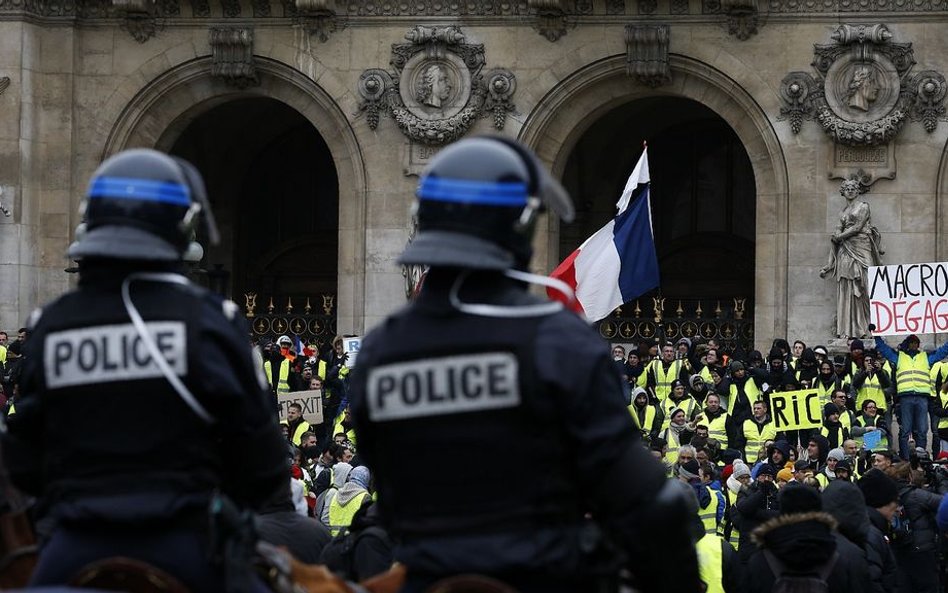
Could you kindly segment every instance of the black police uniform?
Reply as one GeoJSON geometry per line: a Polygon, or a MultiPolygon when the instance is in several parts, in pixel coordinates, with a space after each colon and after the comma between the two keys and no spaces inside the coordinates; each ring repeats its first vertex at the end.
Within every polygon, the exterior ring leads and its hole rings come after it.
{"type": "MultiPolygon", "coordinates": [[[[642,446],[622,398],[621,384],[605,344],[578,316],[565,310],[547,315],[516,318],[492,318],[460,312],[448,297],[459,270],[433,267],[418,298],[365,337],[351,380],[351,404],[359,436],[360,451],[373,471],[384,522],[398,541],[397,560],[406,564],[414,591],[440,576],[473,572],[496,576],[524,591],[594,591],[592,578],[603,557],[583,518],[588,511],[628,555],[643,582],[653,587],[665,580],[664,567],[646,559],[656,557],[655,547],[674,526],[650,526],[648,509],[665,483],[663,471],[642,446]]],[[[509,306],[534,305],[541,302],[518,283],[495,272],[474,272],[459,293],[464,301],[509,306]]],[[[687,550],[660,550],[670,563],[689,554],[687,550]]],[[[685,583],[688,574],[677,575],[685,583]]]]}
{"type": "Polygon", "coordinates": [[[222,591],[221,572],[207,561],[207,510],[213,491],[221,490],[242,506],[258,506],[287,480],[285,449],[247,340],[248,330],[235,305],[193,285],[183,286],[139,280],[131,284],[130,295],[170,366],[217,423],[209,426],[186,405],[154,364],[123,306],[119,288],[127,273],[144,270],[167,270],[175,264],[90,260],[82,262],[79,287],[33,315],[20,388],[21,394],[3,439],[3,453],[14,485],[40,498],[40,513],[55,523],[34,575],[34,584],[64,583],[85,564],[112,555],[130,556],[153,564],[177,577],[193,591],[222,591]]]}

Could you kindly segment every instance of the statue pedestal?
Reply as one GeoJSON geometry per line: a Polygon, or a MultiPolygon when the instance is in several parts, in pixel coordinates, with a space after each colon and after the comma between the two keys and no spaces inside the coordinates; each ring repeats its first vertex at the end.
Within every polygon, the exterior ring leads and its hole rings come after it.
{"type": "Polygon", "coordinates": [[[834,338],[828,341],[827,346],[828,353],[831,357],[835,355],[848,355],[850,352],[848,339],[842,338],[834,338]]]}

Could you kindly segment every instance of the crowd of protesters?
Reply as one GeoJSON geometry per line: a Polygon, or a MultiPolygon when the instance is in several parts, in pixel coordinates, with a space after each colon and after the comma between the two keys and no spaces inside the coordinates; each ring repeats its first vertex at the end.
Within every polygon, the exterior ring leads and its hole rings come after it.
{"type": "Polygon", "coordinates": [[[948,481],[948,403],[948,343],[930,353],[921,350],[918,336],[906,337],[895,350],[876,336],[873,349],[861,340],[849,340],[849,352],[832,354],[826,347],[777,339],[768,354],[726,352],[713,340],[697,344],[684,337],[674,343],[649,342],[641,345],[613,345],[613,358],[628,387],[627,397],[630,414],[655,457],[664,462],[668,476],[691,485],[698,502],[698,516],[708,537],[725,549],[709,559],[699,546],[703,573],[720,560],[724,565],[714,573],[715,591],[771,591],[780,578],[802,590],[935,592],[944,583],[946,540],[942,530],[948,528],[948,503],[941,505],[948,481]],[[770,413],[773,393],[817,389],[822,405],[822,427],[778,432],[770,413]]]}
{"type": "MultiPolygon", "coordinates": [[[[948,343],[932,353],[921,351],[918,338],[910,335],[895,350],[877,337],[873,349],[861,340],[850,340],[848,354],[831,354],[826,347],[775,340],[769,353],[725,351],[715,340],[613,345],[613,359],[624,381],[629,412],[647,447],[665,465],[668,478],[681,481],[694,492],[698,508],[694,521],[702,573],[709,591],[772,591],[777,584],[835,591],[934,592],[947,581],[945,559],[948,506],[940,504],[948,486],[948,398],[948,343]],[[823,426],[811,430],[777,431],[770,414],[772,393],[816,388],[822,400],[823,426]]],[[[395,545],[376,518],[371,470],[361,462],[347,398],[348,364],[340,336],[323,353],[316,344],[296,345],[285,335],[259,345],[262,371],[274,395],[319,389],[323,421],[309,423],[300,404],[287,404],[282,419],[291,469],[287,490],[278,492],[258,516],[257,529],[262,539],[286,547],[302,562],[323,563],[346,578],[360,580],[385,571],[393,562],[395,545]]],[[[15,413],[16,371],[27,331],[20,330],[15,341],[0,331],[3,394],[8,414],[15,413]]]]}

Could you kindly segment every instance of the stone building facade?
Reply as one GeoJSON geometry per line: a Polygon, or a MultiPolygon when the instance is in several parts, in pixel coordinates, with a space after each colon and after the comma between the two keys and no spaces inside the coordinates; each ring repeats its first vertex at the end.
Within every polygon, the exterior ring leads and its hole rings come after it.
{"type": "Polygon", "coordinates": [[[858,176],[885,244],[885,262],[941,261],[948,257],[943,205],[948,187],[943,73],[948,71],[948,4],[943,0],[360,0],[0,0],[0,328],[16,329],[34,307],[68,289],[74,280],[65,252],[78,222],[78,205],[91,172],[103,158],[127,147],[153,147],[193,159],[204,172],[224,238],[200,263],[203,278],[267,321],[267,331],[324,311],[337,326],[309,325],[309,330],[361,334],[406,300],[406,273],[393,262],[411,235],[410,206],[418,172],[441,145],[468,133],[503,133],[530,145],[574,193],[581,217],[573,226],[546,219],[537,238],[533,271],[545,274],[608,218],[645,139],[649,142],[664,299],[660,317],[650,296],[621,313],[654,326],[612,324],[603,334],[620,342],[655,331],[667,320],[692,321],[665,330],[689,335],[729,318],[742,322],[729,328],[761,346],[782,335],[817,343],[832,336],[836,284],[819,278],[843,201],[840,180],[858,176]]]}

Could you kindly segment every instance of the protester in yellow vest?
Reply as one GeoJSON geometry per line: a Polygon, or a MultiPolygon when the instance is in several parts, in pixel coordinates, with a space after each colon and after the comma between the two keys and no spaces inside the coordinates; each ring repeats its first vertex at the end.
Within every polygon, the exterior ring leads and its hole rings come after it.
{"type": "Polygon", "coordinates": [[[668,397],[661,402],[660,407],[662,414],[662,423],[661,427],[663,430],[668,428],[672,410],[679,409],[685,412],[686,422],[692,422],[700,411],[700,404],[691,396],[687,394],[684,384],[680,380],[676,379],[672,381],[672,390],[668,397]]]}
{"type": "Polygon", "coordinates": [[[708,427],[708,436],[718,441],[722,449],[730,448],[730,436],[731,432],[730,417],[720,405],[720,396],[714,393],[707,395],[705,402],[706,406],[695,418],[694,422],[696,426],[702,425],[708,427]]]}
{"type": "Polygon", "coordinates": [[[875,337],[877,352],[895,366],[897,394],[896,404],[899,408],[899,447],[902,458],[907,460],[911,452],[908,445],[909,434],[913,434],[915,443],[926,443],[929,424],[929,402],[933,397],[931,375],[931,366],[948,355],[948,342],[941,345],[935,352],[928,354],[920,349],[920,341],[917,335],[911,333],[902,343],[897,354],[881,337],[875,337]]]}
{"type": "Polygon", "coordinates": [[[291,365],[295,358],[295,354],[292,350],[292,340],[287,336],[284,335],[279,337],[276,344],[279,348],[282,359],[276,356],[270,357],[264,362],[264,369],[268,383],[271,387],[274,385],[273,378],[273,362],[279,360],[278,379],[276,386],[276,394],[283,394],[291,391],[290,380],[291,365]]]}
{"type": "Polygon", "coordinates": [[[841,447],[844,441],[849,438],[849,431],[844,427],[840,421],[840,412],[839,408],[836,404],[831,402],[824,406],[823,415],[823,425],[818,432],[828,440],[830,449],[841,447]]]}
{"type": "Polygon", "coordinates": [[[888,409],[886,391],[891,385],[891,376],[885,367],[888,363],[876,355],[874,351],[864,352],[863,367],[854,373],[852,387],[856,394],[855,401],[856,409],[861,410],[866,400],[873,400],[878,408],[884,410],[888,409]]]}
{"type": "Polygon", "coordinates": [[[328,526],[332,535],[336,536],[351,525],[353,517],[363,504],[372,499],[369,491],[370,479],[370,471],[364,466],[359,466],[352,469],[346,481],[329,503],[328,526]]]}
{"type": "Polygon", "coordinates": [[[632,392],[632,402],[628,407],[629,411],[638,430],[642,433],[643,437],[650,440],[660,432],[661,428],[661,417],[656,405],[649,403],[647,391],[639,387],[635,387],[632,392]]]}
{"type": "Polygon", "coordinates": [[[290,443],[300,447],[302,435],[311,430],[311,426],[302,416],[302,406],[298,403],[293,402],[288,405],[286,419],[280,423],[288,428],[288,436],[290,443]]]}
{"type": "Polygon", "coordinates": [[[948,450],[948,382],[943,384],[939,394],[939,405],[935,407],[934,414],[938,416],[937,431],[937,436],[939,440],[938,451],[944,451],[948,450]]]}
{"type": "Polygon", "coordinates": [[[652,361],[646,373],[646,389],[651,392],[659,402],[663,402],[669,395],[672,389],[672,384],[675,380],[687,381],[689,374],[685,365],[685,361],[681,359],[676,359],[675,348],[670,344],[664,344],[661,351],[661,359],[652,361]]]}
{"type": "Polygon", "coordinates": [[[890,436],[890,430],[885,418],[879,411],[878,407],[872,399],[868,399],[863,402],[860,412],[856,417],[850,434],[857,443],[857,447],[862,448],[865,443],[865,435],[879,430],[882,434],[879,444],[872,448],[872,450],[885,450],[889,448],[890,436]]]}
{"type": "Polygon", "coordinates": [[[742,433],[745,445],[744,449],[745,461],[752,464],[757,462],[763,445],[768,441],[776,440],[777,432],[772,420],[769,415],[766,402],[762,400],[755,401],[752,408],[753,417],[744,421],[742,433]]]}
{"type": "Polygon", "coordinates": [[[669,414],[670,422],[669,427],[662,431],[659,435],[667,445],[667,451],[665,455],[666,461],[670,464],[675,464],[678,460],[678,453],[681,446],[689,443],[694,433],[694,425],[688,425],[686,419],[684,411],[679,408],[674,408],[669,414]]]}

